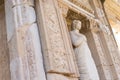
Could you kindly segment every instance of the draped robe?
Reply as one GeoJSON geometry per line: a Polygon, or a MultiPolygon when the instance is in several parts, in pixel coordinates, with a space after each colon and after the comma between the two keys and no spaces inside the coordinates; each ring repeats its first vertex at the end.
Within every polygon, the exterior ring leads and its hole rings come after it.
{"type": "Polygon", "coordinates": [[[74,50],[76,57],[78,65],[80,76],[80,80],[99,80],[99,78],[96,66],[95,65],[94,61],[91,54],[90,50],[88,46],[86,37],[82,34],[80,33],[78,33],[73,30],[73,31],[70,32],[71,40],[74,47],[75,47],[74,50]]]}

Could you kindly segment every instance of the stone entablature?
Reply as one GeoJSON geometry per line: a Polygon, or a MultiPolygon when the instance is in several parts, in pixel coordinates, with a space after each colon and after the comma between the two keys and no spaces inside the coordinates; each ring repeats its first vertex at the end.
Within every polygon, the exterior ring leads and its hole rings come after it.
{"type": "Polygon", "coordinates": [[[94,11],[91,10],[91,12],[86,9],[88,8],[84,9],[83,7],[85,6],[83,5],[82,4],[80,8],[80,2],[78,3],[77,4],[72,2],[68,0],[58,0],[58,4],[59,3],[66,6],[70,9],[76,12],[77,13],[81,14],[86,17],[91,18],[89,17],[94,18],[95,17],[94,12],[94,11]],[[91,13],[92,11],[93,13],[91,13]]]}
{"type": "Polygon", "coordinates": [[[94,14],[94,11],[91,7],[88,0],[86,1],[86,0],[82,1],[84,0],[67,0],[78,6],[91,13],[94,14]],[[85,3],[86,2],[87,2],[87,4],[85,3]]]}

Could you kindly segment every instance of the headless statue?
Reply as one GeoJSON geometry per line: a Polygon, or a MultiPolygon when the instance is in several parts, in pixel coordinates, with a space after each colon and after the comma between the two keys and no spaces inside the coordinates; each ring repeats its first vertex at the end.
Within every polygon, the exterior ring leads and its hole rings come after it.
{"type": "Polygon", "coordinates": [[[80,80],[99,80],[98,72],[97,71],[93,58],[92,58],[90,50],[87,43],[87,39],[86,38],[83,34],[79,33],[79,31],[81,28],[81,22],[78,20],[74,20],[73,23],[72,28],[73,26],[73,30],[69,32],[71,33],[70,34],[73,46],[75,47],[74,50],[77,60],[79,70],[80,76],[80,80]]]}

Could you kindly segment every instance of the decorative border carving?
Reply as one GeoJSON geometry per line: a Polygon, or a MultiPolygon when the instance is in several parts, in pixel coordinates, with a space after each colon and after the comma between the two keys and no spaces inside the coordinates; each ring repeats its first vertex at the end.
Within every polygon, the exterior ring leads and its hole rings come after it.
{"type": "Polygon", "coordinates": [[[68,0],[71,2],[76,5],[80,7],[93,14],[94,14],[94,11],[91,9],[82,4],[79,0],[68,0]]]}

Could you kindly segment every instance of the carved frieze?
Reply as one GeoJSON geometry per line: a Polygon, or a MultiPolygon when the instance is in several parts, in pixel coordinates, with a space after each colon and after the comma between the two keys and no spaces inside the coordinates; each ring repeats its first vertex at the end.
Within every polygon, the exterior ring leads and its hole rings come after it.
{"type": "Polygon", "coordinates": [[[93,14],[94,12],[88,0],[68,0],[71,2],[76,5],[80,7],[93,14]]]}
{"type": "Polygon", "coordinates": [[[50,5],[45,5],[44,9],[46,17],[45,15],[45,20],[47,21],[45,21],[47,29],[47,33],[49,36],[48,35],[49,42],[49,46],[50,50],[49,48],[49,53],[48,53],[50,61],[51,69],[53,69],[52,71],[54,70],[55,71],[67,73],[69,73],[68,63],[67,60],[66,56],[66,52],[64,44],[61,33],[59,25],[57,18],[57,17],[54,7],[53,7],[50,5]]]}
{"type": "Polygon", "coordinates": [[[65,29],[65,25],[63,25],[62,20],[64,20],[60,17],[62,17],[62,13],[60,13],[60,9],[58,7],[57,1],[53,0],[44,1],[38,0],[40,1],[40,5],[41,9],[43,25],[40,26],[40,30],[41,36],[43,36],[42,40],[43,44],[42,45],[44,53],[45,64],[46,70],[49,73],[54,73],[67,75],[71,76],[72,75],[76,75],[74,76],[78,77],[77,68],[76,64],[74,64],[74,60],[73,55],[71,51],[70,47],[66,47],[68,46],[68,42],[70,42],[66,38],[67,33],[63,31],[67,30],[65,29]],[[64,29],[66,30],[63,30],[64,29]]]}

